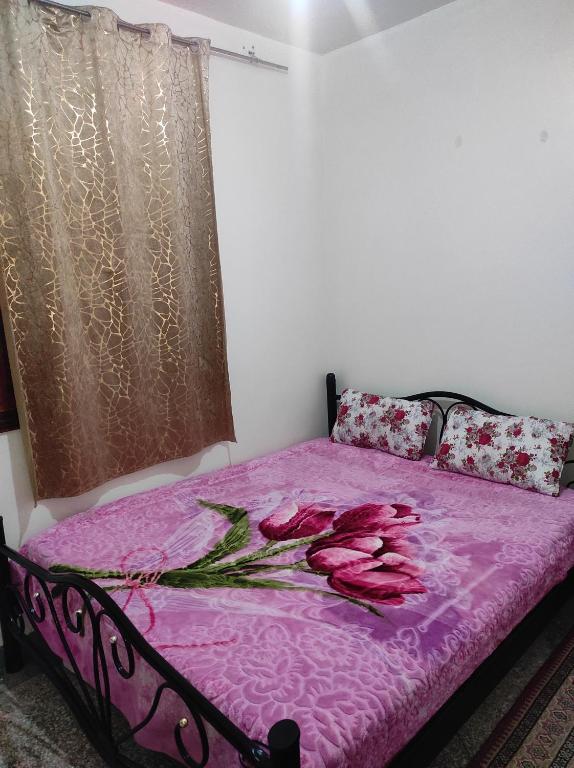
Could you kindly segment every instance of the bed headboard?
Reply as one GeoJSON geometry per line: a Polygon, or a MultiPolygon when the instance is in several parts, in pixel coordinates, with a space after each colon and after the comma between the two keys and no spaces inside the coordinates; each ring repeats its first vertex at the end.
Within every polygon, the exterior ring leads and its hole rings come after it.
{"type": "MultiPolygon", "coordinates": [[[[498,410],[471,397],[450,391],[436,390],[400,397],[409,401],[428,401],[432,402],[439,416],[438,440],[441,440],[450,411],[457,405],[463,404],[476,410],[481,410],[493,415],[509,416],[513,415],[498,410]],[[443,407],[437,399],[453,401],[447,408],[443,407]]],[[[330,436],[337,417],[338,402],[341,396],[337,392],[336,376],[331,372],[326,375],[328,427],[330,436]]],[[[574,487],[574,480],[567,483],[567,487],[574,487]]],[[[564,463],[566,465],[574,465],[574,459],[564,463]]]]}

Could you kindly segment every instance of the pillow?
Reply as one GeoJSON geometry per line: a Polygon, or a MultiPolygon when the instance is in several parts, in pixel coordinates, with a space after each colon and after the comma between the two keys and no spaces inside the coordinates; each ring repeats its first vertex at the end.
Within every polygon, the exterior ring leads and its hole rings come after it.
{"type": "Polygon", "coordinates": [[[574,428],[572,424],[529,417],[495,416],[460,405],[452,409],[436,456],[431,465],[433,468],[466,474],[555,496],[559,495],[559,481],[572,439],[574,428]]]}
{"type": "Polygon", "coordinates": [[[336,421],[331,437],[332,441],[360,447],[377,449],[405,458],[416,460],[421,458],[432,418],[434,405],[429,401],[411,401],[362,393],[351,389],[345,389],[342,393],[336,421]]]}

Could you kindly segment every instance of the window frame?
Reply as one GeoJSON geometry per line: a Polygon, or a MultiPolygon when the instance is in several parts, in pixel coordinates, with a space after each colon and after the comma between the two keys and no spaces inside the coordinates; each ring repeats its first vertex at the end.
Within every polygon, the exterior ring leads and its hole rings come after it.
{"type": "MultiPolygon", "coordinates": [[[[14,407],[4,411],[0,411],[0,434],[19,429],[19,422],[17,408],[14,402],[14,407]]],[[[1,316],[0,314],[0,356],[3,358],[1,362],[5,362],[8,375],[8,380],[12,385],[12,379],[7,351],[5,334],[1,316]]]]}

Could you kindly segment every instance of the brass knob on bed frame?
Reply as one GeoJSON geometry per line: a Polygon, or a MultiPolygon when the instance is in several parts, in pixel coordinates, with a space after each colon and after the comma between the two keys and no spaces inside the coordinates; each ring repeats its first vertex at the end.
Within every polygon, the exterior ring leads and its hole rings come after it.
{"type": "Polygon", "coordinates": [[[188,719],[184,717],[182,718],[181,718],[178,724],[181,729],[186,728],[188,725],[188,719]]]}

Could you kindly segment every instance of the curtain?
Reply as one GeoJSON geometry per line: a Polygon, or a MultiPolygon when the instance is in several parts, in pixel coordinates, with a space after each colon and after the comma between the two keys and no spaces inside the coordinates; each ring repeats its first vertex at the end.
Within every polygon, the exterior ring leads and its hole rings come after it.
{"type": "Polygon", "coordinates": [[[196,40],[193,47],[172,43],[168,27],[148,24],[149,36],[119,27],[116,15],[108,9],[90,7],[91,18],[22,0],[6,0],[0,18],[0,279],[8,342],[12,351],[14,383],[37,499],[76,495],[122,474],[196,452],[215,442],[234,439],[227,367],[223,304],[213,191],[208,104],[208,41],[196,40]]]}

